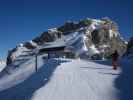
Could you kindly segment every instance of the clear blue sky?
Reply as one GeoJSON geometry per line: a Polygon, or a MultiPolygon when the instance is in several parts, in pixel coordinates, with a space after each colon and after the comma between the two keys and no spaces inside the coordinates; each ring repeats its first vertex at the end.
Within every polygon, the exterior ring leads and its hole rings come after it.
{"type": "Polygon", "coordinates": [[[30,40],[34,37],[38,35],[49,28],[56,27],[62,24],[67,20],[77,20],[88,17],[91,18],[100,18],[108,16],[109,17],[118,23],[120,28],[120,33],[127,38],[130,36],[133,36],[133,15],[132,10],[133,12],[133,5],[132,7],[133,1],[131,0],[1,0],[0,5],[0,58],[1,58],[5,57],[7,50],[14,47],[19,43],[25,41],[30,40]]]}

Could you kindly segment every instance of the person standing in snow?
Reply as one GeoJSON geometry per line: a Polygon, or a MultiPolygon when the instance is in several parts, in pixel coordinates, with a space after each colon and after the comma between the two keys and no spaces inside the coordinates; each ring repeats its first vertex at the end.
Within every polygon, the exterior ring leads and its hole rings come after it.
{"type": "Polygon", "coordinates": [[[112,65],[114,70],[117,70],[118,65],[118,61],[119,55],[117,51],[116,49],[112,55],[112,65]]]}
{"type": "Polygon", "coordinates": [[[6,65],[10,65],[12,63],[11,58],[11,51],[9,49],[8,54],[6,62],[6,65]]]}

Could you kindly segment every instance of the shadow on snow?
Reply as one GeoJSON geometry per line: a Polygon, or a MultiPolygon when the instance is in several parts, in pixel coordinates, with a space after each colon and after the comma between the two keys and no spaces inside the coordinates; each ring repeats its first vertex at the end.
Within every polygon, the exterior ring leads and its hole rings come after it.
{"type": "Polygon", "coordinates": [[[30,100],[32,96],[33,93],[37,90],[43,86],[45,86],[49,81],[53,73],[57,66],[61,64],[62,63],[67,62],[69,61],[63,60],[50,59],[49,61],[48,59],[48,62],[38,70],[39,71],[33,74],[27,79],[23,82],[17,85],[15,85],[15,86],[0,92],[0,99],[3,100],[30,100]]]}
{"type": "MultiPolygon", "coordinates": [[[[105,72],[107,73],[101,73],[103,74],[118,75],[118,76],[114,81],[114,85],[119,91],[119,100],[133,100],[133,60],[121,60],[120,63],[121,71],[122,69],[121,73],[117,74],[115,73],[111,73],[105,72]]],[[[106,65],[110,67],[112,66],[111,63],[111,61],[93,61],[99,64],[106,65]]]]}
{"type": "Polygon", "coordinates": [[[129,61],[123,61],[121,62],[122,66],[121,65],[122,71],[118,77],[115,81],[115,86],[120,92],[120,100],[133,100],[133,62],[128,60],[129,61]]]}

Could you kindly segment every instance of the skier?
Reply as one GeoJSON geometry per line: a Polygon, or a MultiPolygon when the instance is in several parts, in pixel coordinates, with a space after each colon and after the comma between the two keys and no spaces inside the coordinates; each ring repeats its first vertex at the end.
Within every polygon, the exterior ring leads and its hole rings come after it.
{"type": "Polygon", "coordinates": [[[117,51],[116,49],[112,55],[112,65],[114,70],[117,70],[118,65],[118,61],[119,55],[117,51]]]}
{"type": "Polygon", "coordinates": [[[10,65],[12,63],[11,52],[9,49],[8,54],[6,62],[6,65],[10,65]]]}

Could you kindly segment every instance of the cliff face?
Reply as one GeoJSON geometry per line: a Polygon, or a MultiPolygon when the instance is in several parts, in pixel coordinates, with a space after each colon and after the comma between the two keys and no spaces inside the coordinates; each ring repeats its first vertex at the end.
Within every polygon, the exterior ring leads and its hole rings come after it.
{"type": "Polygon", "coordinates": [[[120,35],[119,30],[117,24],[109,19],[105,18],[105,19],[98,20],[94,19],[86,19],[79,22],[67,22],[62,26],[61,27],[52,29],[47,32],[42,33],[42,35],[41,36],[34,39],[32,40],[35,42],[40,45],[46,42],[53,41],[57,39],[63,37],[61,36],[67,35],[73,32],[79,31],[82,27],[82,30],[80,30],[84,32],[84,35],[88,36],[87,37],[87,39],[86,44],[88,48],[92,45],[94,45],[99,49],[104,49],[105,47],[105,51],[110,54],[115,50],[119,50],[118,51],[120,54],[121,55],[125,52],[126,48],[126,43],[122,38],[120,35]]]}
{"type": "MultiPolygon", "coordinates": [[[[104,18],[99,20],[95,19],[91,19],[87,18],[87,19],[82,20],[78,22],[73,22],[69,21],[67,22],[63,25],[57,28],[50,29],[46,32],[44,32],[39,36],[33,39],[32,41],[24,43],[19,47],[16,48],[18,48],[23,47],[27,49],[33,50],[38,46],[44,45],[44,44],[49,42],[53,42],[59,39],[61,39],[69,35],[74,34],[77,32],[82,33],[83,33],[84,36],[82,37],[85,37],[84,41],[87,48],[89,50],[92,46],[96,48],[99,52],[100,53],[104,53],[104,56],[109,56],[115,50],[117,50],[121,56],[122,55],[123,55],[126,50],[127,46],[126,41],[123,40],[119,32],[119,31],[118,27],[116,23],[107,18],[104,18]]],[[[12,54],[18,50],[18,49],[15,50],[13,49],[8,57],[12,55],[12,54]]],[[[78,36],[80,34],[76,34],[78,38],[78,36]]]]}

